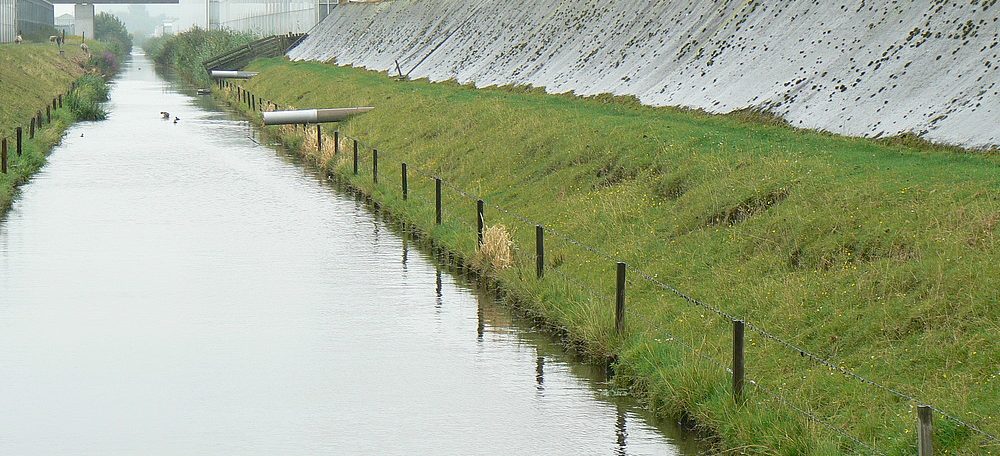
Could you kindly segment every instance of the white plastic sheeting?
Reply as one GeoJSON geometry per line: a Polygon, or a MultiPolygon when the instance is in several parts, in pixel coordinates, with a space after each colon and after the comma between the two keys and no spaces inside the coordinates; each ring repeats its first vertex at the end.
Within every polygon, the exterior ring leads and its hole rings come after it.
{"type": "Polygon", "coordinates": [[[790,0],[767,2],[756,0],[400,0],[371,4],[338,5],[288,57],[297,60],[329,61],[396,73],[396,59],[405,75],[437,81],[452,79],[481,86],[515,84],[541,86],[552,92],[632,94],[648,105],[693,107],[720,114],[749,107],[767,110],[798,126],[851,135],[876,137],[911,132],[934,141],[976,148],[1000,145],[1000,18],[1000,3],[996,0],[906,0],[893,2],[864,0],[790,0]]]}

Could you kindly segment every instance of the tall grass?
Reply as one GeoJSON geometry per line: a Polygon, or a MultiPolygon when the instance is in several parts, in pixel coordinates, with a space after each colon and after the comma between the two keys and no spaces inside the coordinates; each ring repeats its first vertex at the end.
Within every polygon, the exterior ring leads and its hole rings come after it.
{"type": "MultiPolygon", "coordinates": [[[[507,225],[514,243],[514,267],[494,272],[541,316],[595,356],[618,355],[619,381],[663,415],[692,417],[728,446],[766,454],[854,454],[864,448],[801,415],[801,409],[889,454],[913,454],[914,404],[814,363],[796,351],[752,332],[747,343],[748,375],[756,381],[743,405],[733,404],[725,370],[731,354],[731,322],[682,299],[635,273],[636,268],[864,377],[932,403],[995,434],[1000,433],[1000,337],[1000,296],[993,281],[1000,273],[1000,157],[923,144],[890,143],[798,130],[750,115],[714,116],[690,111],[506,89],[481,89],[422,81],[394,81],[383,74],[329,65],[266,59],[250,66],[261,74],[243,84],[260,97],[297,107],[376,106],[376,110],[340,125],[342,132],[364,139],[363,161],[378,147],[381,169],[397,169],[400,161],[593,247],[584,250],[556,236],[546,238],[547,273],[543,281],[534,280],[533,227],[503,213],[487,210],[487,225],[507,225]],[[627,336],[613,332],[614,263],[600,253],[629,264],[627,336]]],[[[347,154],[317,161],[377,198],[383,206],[421,227],[468,259],[476,256],[474,201],[445,189],[445,225],[434,225],[433,180],[410,176],[410,200],[402,201],[396,178],[372,185],[368,163],[355,178],[347,154]]],[[[935,447],[953,454],[999,454],[969,429],[938,417],[935,447]]],[[[302,145],[312,133],[280,129],[289,144],[302,145]]]]}
{"type": "Polygon", "coordinates": [[[177,70],[183,77],[198,85],[209,85],[211,81],[202,64],[206,60],[254,41],[257,37],[251,33],[237,32],[226,30],[218,30],[208,31],[196,27],[192,30],[179,34],[148,40],[144,46],[147,53],[159,64],[171,66],[177,70]]]}
{"type": "Polygon", "coordinates": [[[107,113],[103,106],[103,102],[108,101],[109,90],[107,82],[101,77],[91,74],[85,76],[78,80],[75,88],[67,95],[66,99],[68,106],[76,118],[82,120],[103,120],[107,118],[107,113]]]}

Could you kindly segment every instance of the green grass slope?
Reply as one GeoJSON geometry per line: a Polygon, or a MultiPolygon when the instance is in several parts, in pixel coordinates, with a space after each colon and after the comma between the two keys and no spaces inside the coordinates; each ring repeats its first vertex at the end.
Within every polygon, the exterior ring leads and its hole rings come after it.
{"type": "MultiPolygon", "coordinates": [[[[1000,221],[1000,159],[998,155],[841,137],[755,121],[751,116],[712,116],[682,110],[646,107],[609,97],[587,99],[514,88],[476,89],[459,85],[397,80],[359,69],[273,59],[255,62],[249,69],[261,74],[243,85],[259,97],[296,108],[375,106],[376,110],[340,125],[341,132],[363,140],[361,176],[352,176],[348,142],[339,156],[322,153],[317,160],[468,258],[476,259],[475,202],[445,188],[444,226],[434,227],[434,183],[418,169],[487,202],[486,225],[503,224],[514,238],[515,267],[493,272],[537,313],[596,356],[618,355],[619,381],[663,415],[687,415],[715,435],[722,446],[763,454],[849,454],[866,452],[865,444],[887,454],[915,454],[915,406],[925,401],[990,434],[1000,435],[1000,323],[998,225],[1000,221]],[[753,381],[742,404],[733,403],[729,382],[732,325],[727,315],[748,319],[747,374],[753,381]],[[614,334],[614,259],[629,263],[626,335],[614,334]],[[547,227],[545,279],[534,278],[534,226],[494,208],[494,204],[547,227]],[[400,162],[410,165],[410,200],[400,197],[400,162]],[[371,147],[379,149],[380,184],[371,184],[371,147]],[[667,284],[708,305],[695,305],[661,286],[667,284]],[[848,371],[917,400],[910,400],[844,373],[848,371]],[[574,245],[551,229],[594,248],[594,252],[574,245]],[[782,344],[758,329],[794,345],[782,344]]],[[[945,454],[1000,454],[1000,443],[936,413],[935,449],[945,454]]],[[[285,138],[310,150],[308,137],[285,128],[285,138]]]]}
{"type": "MultiPolygon", "coordinates": [[[[78,46],[68,45],[64,46],[65,55],[61,57],[55,45],[29,44],[2,44],[0,48],[0,103],[0,137],[8,140],[10,167],[7,174],[0,174],[0,216],[10,207],[16,186],[23,183],[43,165],[45,154],[60,140],[62,133],[75,119],[66,105],[66,99],[64,95],[64,109],[58,109],[53,113],[52,124],[46,123],[33,140],[29,140],[29,119],[40,110],[44,116],[45,107],[57,96],[68,92],[72,82],[85,73],[89,58],[78,46]],[[24,148],[22,157],[16,157],[16,127],[23,127],[24,148]]],[[[91,50],[96,53],[103,48],[99,43],[92,43],[91,50]]]]}

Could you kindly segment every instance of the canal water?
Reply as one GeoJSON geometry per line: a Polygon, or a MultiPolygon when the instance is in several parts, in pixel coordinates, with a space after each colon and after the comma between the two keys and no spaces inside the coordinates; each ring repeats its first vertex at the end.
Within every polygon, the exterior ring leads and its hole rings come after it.
{"type": "Polygon", "coordinates": [[[0,455],[142,455],[487,454],[696,454],[700,447],[671,423],[656,423],[639,408],[607,391],[602,369],[577,362],[544,334],[517,318],[490,296],[447,270],[360,203],[287,154],[251,141],[246,123],[168,75],[158,74],[145,56],[133,56],[114,85],[108,121],[73,126],[42,172],[24,187],[11,212],[0,223],[0,455]],[[163,110],[180,119],[177,123],[160,119],[163,110]]]}

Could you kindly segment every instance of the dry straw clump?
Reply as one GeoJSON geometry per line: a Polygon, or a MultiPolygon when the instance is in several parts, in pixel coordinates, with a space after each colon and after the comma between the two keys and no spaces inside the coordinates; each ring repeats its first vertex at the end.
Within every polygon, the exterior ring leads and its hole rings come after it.
{"type": "MultiPolygon", "coordinates": [[[[317,142],[316,125],[309,125],[303,132],[304,137],[302,147],[306,154],[316,157],[318,163],[325,163],[334,158],[335,150],[334,139],[323,132],[322,146],[320,149],[317,142]]],[[[295,131],[293,126],[292,132],[295,131]]]]}
{"type": "Polygon", "coordinates": [[[477,261],[480,267],[484,268],[491,268],[494,270],[501,270],[509,268],[513,266],[513,242],[511,234],[504,225],[500,224],[487,227],[483,233],[483,243],[477,254],[477,261]]]}

